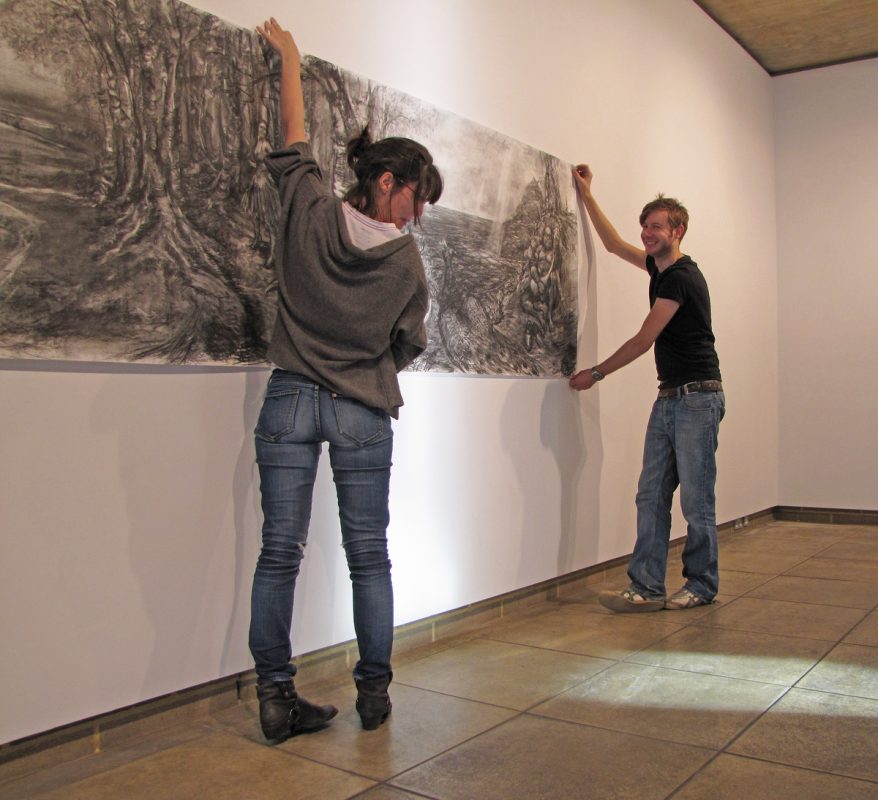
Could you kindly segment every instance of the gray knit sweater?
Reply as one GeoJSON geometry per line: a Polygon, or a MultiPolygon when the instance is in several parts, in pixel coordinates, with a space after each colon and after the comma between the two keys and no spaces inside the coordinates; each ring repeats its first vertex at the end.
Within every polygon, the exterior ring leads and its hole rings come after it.
{"type": "Polygon", "coordinates": [[[308,143],[297,143],[267,156],[266,165],[278,186],[282,210],[276,257],[278,288],[278,313],[267,358],[283,369],[302,374],[330,390],[383,410],[395,418],[403,402],[396,373],[414,360],[426,347],[425,317],[429,298],[423,265],[412,235],[405,235],[365,251],[351,244],[339,199],[326,188],[308,143]]]}

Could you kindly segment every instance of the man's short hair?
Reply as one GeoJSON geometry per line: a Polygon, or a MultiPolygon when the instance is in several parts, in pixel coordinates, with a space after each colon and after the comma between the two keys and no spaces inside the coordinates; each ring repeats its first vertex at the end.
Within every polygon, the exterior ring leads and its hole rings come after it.
{"type": "Polygon", "coordinates": [[[645,205],[640,215],[639,220],[641,227],[645,222],[646,218],[653,212],[663,210],[668,211],[668,220],[672,230],[680,226],[684,228],[684,236],[688,228],[689,214],[684,205],[674,198],[666,197],[660,192],[655,199],[645,205]]]}

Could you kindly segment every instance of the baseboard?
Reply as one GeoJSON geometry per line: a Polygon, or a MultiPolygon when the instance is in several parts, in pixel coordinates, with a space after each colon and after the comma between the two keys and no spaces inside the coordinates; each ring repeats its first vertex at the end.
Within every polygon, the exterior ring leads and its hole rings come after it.
{"type": "MultiPolygon", "coordinates": [[[[163,728],[198,718],[255,696],[255,673],[250,670],[153,699],[8,743],[0,745],[0,783],[37,770],[125,744],[155,733],[163,728]]],[[[623,580],[628,555],[395,628],[394,655],[411,654],[419,648],[453,641],[497,620],[515,615],[575,591],[584,585],[616,576],[623,580]]],[[[717,528],[721,541],[758,522],[770,520],[840,524],[878,525],[878,511],[777,506],[721,523],[717,528]]],[[[357,657],[356,641],[349,641],[297,657],[296,662],[302,671],[296,685],[304,688],[348,677],[357,657]]],[[[681,549],[686,537],[680,537],[671,541],[672,550],[681,549]]]]}
{"type": "Polygon", "coordinates": [[[775,519],[786,521],[806,522],[826,524],[878,525],[878,510],[861,510],[791,506],[777,506],[773,511],[775,519]]]}

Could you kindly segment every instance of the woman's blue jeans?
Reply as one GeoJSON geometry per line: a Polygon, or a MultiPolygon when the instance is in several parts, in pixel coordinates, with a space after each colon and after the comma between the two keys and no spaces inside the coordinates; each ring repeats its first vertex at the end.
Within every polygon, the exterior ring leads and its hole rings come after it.
{"type": "Polygon", "coordinates": [[[665,576],[671,527],[671,511],[673,494],[679,484],[682,511],[687,523],[687,537],[682,556],[685,587],[706,601],[712,600],[718,591],[718,552],[715,508],[716,454],[719,424],[725,413],[724,392],[694,392],[680,397],[658,398],[654,403],[647,428],[642,469],[637,492],[637,540],[627,571],[632,585],[644,597],[665,598],[665,576]]]}
{"type": "Polygon", "coordinates": [[[277,369],[271,375],[255,433],[263,513],[262,546],[253,581],[249,641],[259,681],[287,680],[297,671],[291,659],[290,631],[295,586],[308,534],[314,482],[323,441],[329,442],[330,461],[336,486],[342,536],[353,589],[353,613],[360,658],[354,669],[355,679],[384,678],[390,673],[393,632],[393,596],[386,533],[389,520],[388,500],[393,438],[390,418],[385,412],[333,393],[303,376],[277,369]]]}

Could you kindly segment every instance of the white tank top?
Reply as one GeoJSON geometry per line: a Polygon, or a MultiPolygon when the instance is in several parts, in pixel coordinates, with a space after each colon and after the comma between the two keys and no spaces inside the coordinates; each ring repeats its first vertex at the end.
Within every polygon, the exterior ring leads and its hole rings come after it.
{"type": "Polygon", "coordinates": [[[401,236],[402,232],[392,223],[381,222],[364,215],[348,203],[343,201],[342,205],[348,233],[352,243],[359,249],[366,250],[401,236]]]}

